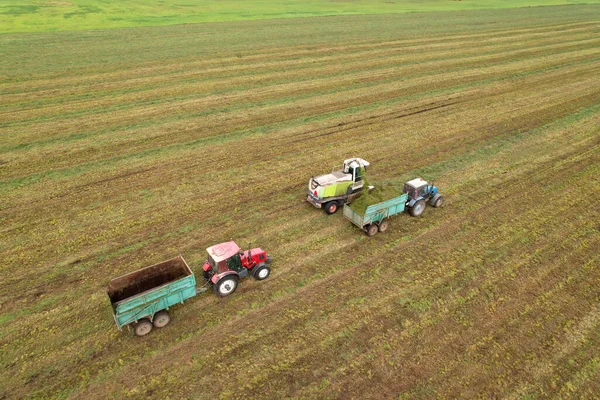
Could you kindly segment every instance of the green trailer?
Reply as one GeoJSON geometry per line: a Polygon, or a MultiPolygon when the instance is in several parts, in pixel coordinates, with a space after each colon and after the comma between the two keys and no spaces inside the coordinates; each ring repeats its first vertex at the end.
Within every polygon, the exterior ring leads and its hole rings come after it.
{"type": "Polygon", "coordinates": [[[111,303],[116,324],[121,331],[124,326],[132,326],[136,335],[141,336],[145,335],[151,331],[153,327],[161,328],[168,324],[170,320],[167,310],[174,305],[182,303],[197,294],[195,276],[182,256],[174,258],[149,267],[144,268],[111,280],[109,284],[107,293],[111,303]]]}
{"type": "Polygon", "coordinates": [[[351,208],[352,207],[344,204],[344,216],[361,229],[369,236],[373,236],[378,232],[384,232],[388,227],[388,218],[396,214],[403,212],[408,199],[408,194],[404,192],[404,194],[386,201],[368,206],[363,213],[358,212],[351,208]]]}

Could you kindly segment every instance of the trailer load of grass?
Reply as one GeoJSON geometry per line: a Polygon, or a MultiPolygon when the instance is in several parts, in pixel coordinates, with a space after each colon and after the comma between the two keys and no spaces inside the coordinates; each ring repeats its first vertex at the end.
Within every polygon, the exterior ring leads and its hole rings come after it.
{"type": "MultiPolygon", "coordinates": [[[[373,190],[363,190],[362,195],[348,206],[355,212],[364,216],[365,211],[369,206],[389,200],[402,194],[402,186],[395,185],[388,183],[384,185],[379,185],[375,183],[373,190]]],[[[361,174],[363,178],[363,183],[365,188],[369,187],[370,183],[367,179],[364,169],[361,169],[361,174]]]]}
{"type": "Polygon", "coordinates": [[[369,206],[389,200],[402,194],[402,187],[391,185],[385,186],[376,186],[373,190],[369,191],[365,190],[362,195],[348,206],[357,213],[364,215],[365,211],[369,206]]]}

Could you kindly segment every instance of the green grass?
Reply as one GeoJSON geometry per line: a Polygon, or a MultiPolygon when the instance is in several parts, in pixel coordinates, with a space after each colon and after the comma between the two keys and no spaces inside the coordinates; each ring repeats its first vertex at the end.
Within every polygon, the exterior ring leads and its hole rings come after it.
{"type": "Polygon", "coordinates": [[[270,0],[254,0],[250,2],[235,0],[216,1],[208,0],[156,0],[144,2],[129,0],[109,2],[98,0],[58,0],[54,1],[30,0],[19,1],[7,0],[0,3],[0,33],[13,32],[39,32],[71,30],[117,28],[143,26],[158,26],[207,22],[345,15],[403,13],[412,12],[495,9],[573,4],[598,4],[598,0],[427,0],[420,1],[410,0],[373,1],[367,0],[338,1],[302,0],[284,0],[275,2],[270,0]]]}

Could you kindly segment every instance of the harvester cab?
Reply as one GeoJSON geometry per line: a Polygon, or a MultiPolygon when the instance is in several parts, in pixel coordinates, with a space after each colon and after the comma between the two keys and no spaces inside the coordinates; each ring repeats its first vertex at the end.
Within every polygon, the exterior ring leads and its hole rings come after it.
{"type": "Polygon", "coordinates": [[[341,169],[334,169],[331,173],[311,178],[309,182],[307,200],[317,208],[323,208],[327,214],[332,214],[336,212],[339,207],[346,203],[349,203],[360,195],[364,185],[362,171],[366,171],[370,163],[361,158],[351,158],[345,160],[341,169]]]}
{"type": "Polygon", "coordinates": [[[207,281],[213,285],[214,290],[218,296],[223,297],[228,295],[234,292],[238,285],[239,279],[251,276],[258,280],[266,279],[270,274],[270,270],[269,266],[271,259],[262,248],[258,248],[250,249],[246,251],[242,251],[238,245],[232,241],[219,244],[207,248],[208,257],[203,266],[204,276],[207,281]]]}
{"type": "Polygon", "coordinates": [[[437,187],[420,178],[417,178],[410,181],[406,182],[403,188],[403,192],[408,194],[408,199],[406,205],[409,209],[410,214],[413,216],[418,216],[422,214],[426,207],[427,201],[429,201],[432,206],[437,208],[443,205],[443,197],[438,191],[437,187]]]}
{"type": "Polygon", "coordinates": [[[363,177],[361,173],[361,169],[365,171],[370,164],[366,161],[360,158],[353,158],[344,160],[343,168],[343,172],[350,178],[352,182],[351,187],[353,192],[357,191],[362,189],[363,185],[363,177]]]}

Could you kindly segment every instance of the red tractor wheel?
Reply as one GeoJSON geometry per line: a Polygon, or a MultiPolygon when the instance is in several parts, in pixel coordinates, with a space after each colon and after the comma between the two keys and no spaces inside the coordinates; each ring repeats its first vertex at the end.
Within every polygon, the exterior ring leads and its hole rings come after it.
{"type": "Polygon", "coordinates": [[[238,277],[235,275],[227,275],[219,280],[214,286],[215,293],[220,297],[224,297],[229,295],[233,293],[236,289],[238,285],[238,277]]]}
{"type": "Polygon", "coordinates": [[[263,280],[267,278],[270,274],[270,269],[268,266],[264,265],[259,267],[254,271],[253,276],[256,280],[263,280]]]}

